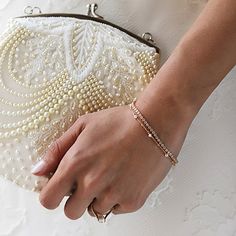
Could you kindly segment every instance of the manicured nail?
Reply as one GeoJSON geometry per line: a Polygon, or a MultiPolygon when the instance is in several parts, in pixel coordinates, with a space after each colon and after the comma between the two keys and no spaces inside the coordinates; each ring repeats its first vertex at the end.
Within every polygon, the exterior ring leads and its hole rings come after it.
{"type": "Polygon", "coordinates": [[[42,171],[46,166],[46,162],[43,160],[40,161],[34,165],[32,169],[31,168],[31,173],[34,174],[36,174],[42,171]]]}

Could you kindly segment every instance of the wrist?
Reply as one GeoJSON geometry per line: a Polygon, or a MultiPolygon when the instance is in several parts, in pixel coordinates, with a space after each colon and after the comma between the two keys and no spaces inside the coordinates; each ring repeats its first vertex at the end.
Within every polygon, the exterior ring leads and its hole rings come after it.
{"type": "Polygon", "coordinates": [[[173,96],[163,92],[163,93],[159,92],[154,94],[150,93],[143,93],[137,98],[136,104],[137,107],[152,127],[157,133],[160,138],[163,142],[173,153],[177,157],[186,136],[189,128],[195,116],[195,114],[192,110],[185,107],[177,102],[173,96]]]}

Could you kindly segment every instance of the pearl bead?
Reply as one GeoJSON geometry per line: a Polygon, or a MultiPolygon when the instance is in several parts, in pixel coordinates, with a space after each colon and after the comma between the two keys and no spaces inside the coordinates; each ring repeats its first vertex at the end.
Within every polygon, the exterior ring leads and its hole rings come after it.
{"type": "MultiPolygon", "coordinates": [[[[42,63],[48,63],[47,70],[43,67],[35,68],[35,77],[27,75],[27,71],[31,70],[31,62],[37,59],[37,53],[32,45],[28,41],[29,37],[40,37],[42,48],[44,45],[42,35],[31,32],[19,25],[17,29],[12,33],[16,38],[10,37],[0,48],[1,52],[0,57],[0,89],[17,99],[13,100],[4,97],[0,97],[0,103],[4,105],[0,112],[0,116],[4,116],[7,119],[0,121],[0,148],[5,149],[6,139],[18,138],[18,143],[24,135],[32,136],[32,143],[28,144],[22,143],[23,147],[31,154],[27,156],[27,161],[32,162],[42,155],[50,143],[68,129],[80,115],[101,110],[110,107],[127,104],[136,93],[140,92],[155,75],[158,69],[157,63],[159,58],[157,54],[151,49],[143,52],[141,47],[136,52],[134,47],[127,50],[123,49],[122,54],[119,54],[119,48],[111,47],[107,47],[97,59],[96,64],[92,69],[90,74],[85,77],[82,81],[78,81],[71,75],[71,71],[61,70],[62,66],[55,67],[52,61],[56,61],[58,55],[50,55],[44,54],[42,63]],[[8,86],[3,77],[3,65],[7,64],[8,79],[17,84],[20,89],[15,90],[8,86]],[[22,53],[22,44],[28,47],[28,51],[22,53]]],[[[86,60],[90,60],[91,55],[89,53],[87,58],[80,60],[76,60],[80,54],[78,47],[78,40],[76,37],[80,29],[80,25],[76,25],[72,37],[72,57],[74,56],[75,67],[83,69],[88,65],[86,60]]],[[[11,161],[17,160],[21,166],[25,160],[20,159],[21,153],[16,149],[11,146],[9,149],[15,150],[11,161]]],[[[89,50],[93,51],[97,42],[95,35],[92,35],[89,50]]],[[[64,48],[56,41],[48,46],[57,48],[60,53],[64,48]]],[[[35,190],[41,188],[41,181],[35,181],[35,187],[30,185],[31,190],[35,190]]],[[[19,176],[17,182],[22,179],[29,180],[30,176],[19,176]]],[[[25,167],[19,167],[20,170],[26,172],[25,167]]],[[[16,173],[17,169],[12,169],[12,173],[16,173]]],[[[65,59],[63,53],[61,59],[65,59]]],[[[123,39],[127,44],[127,39],[123,39]]],[[[23,187],[27,187],[26,183],[23,187]]]]}

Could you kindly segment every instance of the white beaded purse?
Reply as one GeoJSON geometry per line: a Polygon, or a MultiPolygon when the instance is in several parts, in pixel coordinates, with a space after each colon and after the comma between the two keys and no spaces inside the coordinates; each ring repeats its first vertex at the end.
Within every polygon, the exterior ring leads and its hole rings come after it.
{"type": "Polygon", "coordinates": [[[39,192],[48,181],[49,177],[38,177],[31,174],[31,167],[40,160],[50,144],[64,133],[75,121],[79,116],[89,112],[93,112],[115,106],[129,104],[146,86],[158,71],[160,63],[160,50],[153,42],[149,33],[145,33],[142,38],[118,26],[104,20],[96,12],[97,4],[89,4],[88,9],[88,15],[68,14],[42,14],[39,8],[25,7],[26,15],[10,19],[7,30],[0,37],[0,175],[5,178],[28,190],[39,192]]]}

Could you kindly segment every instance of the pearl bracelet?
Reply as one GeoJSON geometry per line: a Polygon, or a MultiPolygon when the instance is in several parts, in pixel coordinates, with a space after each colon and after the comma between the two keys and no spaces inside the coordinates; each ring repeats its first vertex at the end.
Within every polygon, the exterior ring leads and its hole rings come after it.
{"type": "Polygon", "coordinates": [[[130,104],[129,105],[130,109],[133,111],[133,115],[134,117],[140,124],[145,130],[147,133],[149,138],[151,138],[155,143],[163,152],[165,157],[169,159],[174,167],[178,162],[177,157],[176,159],[170,150],[169,152],[169,150],[160,139],[154,130],[149,124],[147,121],[136,106],[135,105],[137,98],[134,98],[133,102],[130,104]]]}

